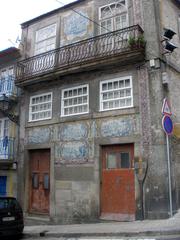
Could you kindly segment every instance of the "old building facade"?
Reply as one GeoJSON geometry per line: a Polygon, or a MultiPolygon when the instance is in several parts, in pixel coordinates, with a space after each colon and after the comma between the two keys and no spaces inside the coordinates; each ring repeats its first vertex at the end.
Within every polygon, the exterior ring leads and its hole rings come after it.
{"type": "MultiPolygon", "coordinates": [[[[180,87],[179,78],[179,48],[170,54],[165,54],[165,42],[162,38],[164,28],[170,28],[177,33],[173,38],[174,44],[179,45],[179,1],[101,0],[97,1],[89,0],[79,0],[31,20],[22,24],[22,42],[21,46],[22,58],[17,67],[16,83],[22,90],[20,106],[20,135],[18,172],[19,180],[19,192],[18,196],[22,203],[27,216],[40,216],[44,214],[49,219],[55,222],[66,223],[99,220],[97,219],[128,221],[145,218],[164,218],[169,216],[169,200],[167,171],[166,140],[161,124],[162,118],[161,110],[164,97],[170,99],[173,115],[173,121],[178,124],[180,120],[179,106],[177,102],[180,87]]],[[[180,205],[179,166],[178,134],[171,136],[173,213],[177,211],[180,205]]]]}
{"type": "Polygon", "coordinates": [[[14,83],[15,77],[15,66],[17,61],[20,57],[20,51],[16,48],[13,47],[0,51],[0,196],[17,196],[17,179],[18,143],[18,90],[14,83]]]}

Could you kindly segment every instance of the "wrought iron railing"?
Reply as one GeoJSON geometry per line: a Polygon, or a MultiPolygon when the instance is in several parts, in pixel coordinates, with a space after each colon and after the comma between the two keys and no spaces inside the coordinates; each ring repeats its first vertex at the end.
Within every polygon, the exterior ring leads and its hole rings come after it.
{"type": "Polygon", "coordinates": [[[0,162],[2,158],[4,161],[5,159],[8,160],[12,160],[14,157],[14,138],[11,138],[6,136],[2,138],[0,138],[0,162]]]}
{"type": "Polygon", "coordinates": [[[127,28],[122,29],[117,31],[111,32],[88,39],[75,43],[49,51],[45,53],[37,55],[19,62],[16,69],[16,81],[22,81],[26,79],[31,78],[40,74],[43,74],[50,71],[54,71],[76,65],[78,64],[81,65],[92,61],[104,59],[116,56],[126,52],[133,51],[145,48],[142,44],[134,44],[134,47],[131,43],[133,39],[135,43],[137,38],[142,36],[143,32],[139,25],[135,25],[127,28]]]}
{"type": "Polygon", "coordinates": [[[4,77],[2,78],[1,76],[0,81],[0,96],[4,95],[9,96],[15,96],[13,97],[17,96],[17,87],[15,85],[15,77],[11,75],[9,76],[4,77]]]}

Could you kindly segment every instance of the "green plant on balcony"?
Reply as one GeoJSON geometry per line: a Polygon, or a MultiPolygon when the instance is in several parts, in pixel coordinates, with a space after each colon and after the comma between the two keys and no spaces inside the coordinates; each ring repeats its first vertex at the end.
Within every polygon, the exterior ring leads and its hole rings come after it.
{"type": "Polygon", "coordinates": [[[128,44],[131,49],[140,48],[144,48],[145,44],[146,43],[143,35],[139,35],[138,37],[130,36],[128,40],[128,44]]]}

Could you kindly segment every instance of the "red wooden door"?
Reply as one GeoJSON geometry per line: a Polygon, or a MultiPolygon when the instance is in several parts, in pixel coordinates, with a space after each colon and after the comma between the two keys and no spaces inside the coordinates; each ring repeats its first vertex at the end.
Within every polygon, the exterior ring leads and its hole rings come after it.
{"type": "Polygon", "coordinates": [[[104,146],[102,149],[102,164],[101,187],[101,218],[104,219],[123,221],[130,221],[135,220],[135,186],[134,177],[133,160],[134,156],[133,151],[133,143],[128,145],[124,145],[104,146]]]}
{"type": "Polygon", "coordinates": [[[42,149],[44,150],[34,150],[30,151],[30,173],[29,177],[30,185],[29,212],[33,213],[42,214],[48,214],[49,212],[49,203],[50,183],[50,151],[46,149],[42,149]]]}

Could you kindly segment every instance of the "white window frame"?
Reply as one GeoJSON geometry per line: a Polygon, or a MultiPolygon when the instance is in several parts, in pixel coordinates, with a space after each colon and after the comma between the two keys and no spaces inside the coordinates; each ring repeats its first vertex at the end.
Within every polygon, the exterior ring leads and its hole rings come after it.
{"type": "MultiPolygon", "coordinates": [[[[89,85],[87,84],[83,85],[80,85],[75,87],[63,89],[62,91],[61,102],[61,117],[65,117],[77,115],[80,115],[89,113],[89,85]],[[64,106],[64,102],[65,98],[64,97],[64,93],[65,91],[69,91],[72,90],[72,91],[79,88],[85,88],[83,87],[87,87],[87,95],[77,95],[77,97],[86,96],[87,96],[87,111],[85,112],[78,113],[74,113],[66,115],[64,113],[65,108],[64,106]]],[[[82,104],[71,105],[66,108],[70,107],[81,106],[86,105],[82,103],[82,104]]],[[[72,97],[68,98],[65,99],[75,98],[73,95],[72,97]]]]}
{"type": "MultiPolygon", "coordinates": [[[[107,30],[113,31],[120,30],[116,28],[115,20],[117,16],[126,15],[127,21],[127,28],[129,25],[128,10],[128,5],[127,0],[125,0],[125,6],[126,10],[122,11],[122,12],[115,15],[110,16],[102,18],[102,9],[106,7],[108,7],[114,4],[120,3],[122,1],[120,0],[118,2],[114,2],[103,6],[99,7],[99,18],[100,26],[103,21],[108,21],[106,20],[111,19],[112,25],[112,29],[108,29],[103,33],[107,32],[106,33],[109,31],[107,30]]],[[[102,27],[100,27],[100,31],[99,29],[100,34],[102,34],[102,27]]],[[[103,30],[105,30],[104,27],[103,30]]]]}
{"type": "Polygon", "coordinates": [[[123,109],[132,108],[133,106],[133,91],[132,76],[124,76],[126,77],[121,77],[107,80],[103,81],[100,81],[100,96],[99,101],[100,99],[99,106],[99,110],[100,112],[107,111],[115,110],[119,109],[123,109]],[[130,81],[130,85],[131,86],[127,87],[128,90],[130,87],[131,91],[131,96],[129,97],[123,97],[117,98],[113,98],[112,101],[129,98],[131,98],[131,105],[127,106],[119,107],[115,108],[103,109],[103,104],[104,102],[108,102],[111,100],[107,99],[107,101],[104,101],[103,98],[103,93],[113,92],[119,89],[120,90],[122,90],[126,89],[126,87],[125,87],[121,89],[121,88],[109,90],[103,91],[102,89],[102,85],[105,83],[112,83],[118,81],[127,80],[125,79],[129,79],[130,81]]]}
{"type": "Polygon", "coordinates": [[[50,50],[55,49],[56,45],[56,39],[57,25],[58,24],[55,23],[51,24],[45,27],[41,28],[36,31],[35,38],[35,44],[34,53],[35,55],[43,53],[50,50]],[[48,40],[52,40],[50,39],[54,39],[54,47],[48,50],[46,49],[47,47],[45,43],[45,47],[44,50],[39,52],[37,48],[38,44],[42,43],[42,44],[47,42],[48,40]],[[44,38],[43,36],[42,40],[40,36],[40,31],[50,28],[51,27],[55,27],[55,31],[53,35],[47,36],[44,38]]]}
{"type": "Polygon", "coordinates": [[[51,119],[52,117],[52,102],[53,98],[52,100],[53,97],[52,92],[50,92],[46,93],[37,95],[34,95],[30,97],[29,110],[29,122],[41,121],[44,120],[51,119]],[[51,95],[51,101],[47,102],[42,102],[41,104],[47,103],[51,103],[51,105],[50,109],[45,110],[41,111],[37,111],[36,113],[44,112],[48,111],[50,112],[50,116],[48,117],[36,119],[32,119],[32,115],[36,112],[32,112],[32,106],[35,105],[40,105],[38,104],[32,104],[32,100],[35,98],[47,96],[47,95],[51,95]]]}

